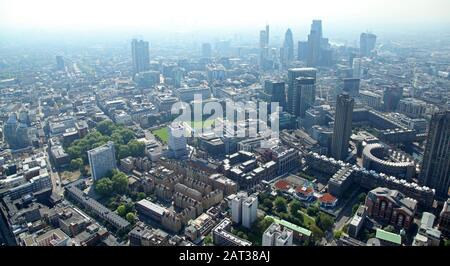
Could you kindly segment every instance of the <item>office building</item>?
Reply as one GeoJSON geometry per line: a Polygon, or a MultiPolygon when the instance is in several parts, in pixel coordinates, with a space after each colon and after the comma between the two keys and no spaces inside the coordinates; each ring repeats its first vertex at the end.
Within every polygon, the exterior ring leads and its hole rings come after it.
{"type": "Polygon", "coordinates": [[[450,198],[446,200],[442,209],[442,210],[439,215],[439,225],[438,227],[441,232],[446,236],[450,236],[450,198]]]}
{"type": "Polygon", "coordinates": [[[283,54],[281,55],[282,57],[282,65],[284,66],[288,66],[294,59],[294,46],[293,35],[291,29],[288,29],[285,34],[285,37],[283,45],[283,54]]]}
{"type": "Polygon", "coordinates": [[[170,125],[169,126],[169,138],[168,143],[169,151],[173,157],[178,158],[187,154],[187,145],[184,125],[183,127],[181,123],[174,123],[170,125]]]}
{"type": "Polygon", "coordinates": [[[141,40],[133,39],[131,44],[132,48],[132,58],[133,70],[135,74],[141,72],[150,70],[149,44],[148,42],[141,40]]]}
{"type": "Polygon", "coordinates": [[[299,41],[298,44],[298,52],[297,59],[300,61],[305,61],[307,60],[308,52],[308,42],[306,41],[299,41]]]}
{"type": "Polygon", "coordinates": [[[438,112],[432,115],[429,128],[421,170],[419,180],[421,184],[428,186],[436,190],[436,197],[439,199],[447,199],[450,185],[450,110],[438,112]]]}
{"type": "Polygon", "coordinates": [[[116,168],[116,159],[115,152],[114,143],[111,141],[104,145],[88,151],[88,157],[92,175],[94,182],[102,178],[110,171],[116,168]]]}
{"type": "Polygon", "coordinates": [[[211,58],[212,54],[212,50],[211,45],[210,43],[203,43],[202,46],[202,58],[211,58]]]}
{"type": "Polygon", "coordinates": [[[293,231],[285,227],[283,229],[279,224],[275,223],[272,223],[266,230],[263,234],[262,239],[262,246],[292,246],[293,238],[293,231]]]}
{"type": "Polygon", "coordinates": [[[331,156],[337,160],[346,160],[348,153],[349,141],[352,130],[352,116],[354,103],[354,99],[347,94],[340,94],[337,99],[336,104],[335,116],[333,134],[332,139],[331,152],[331,156]]]}
{"type": "Polygon", "coordinates": [[[402,87],[394,86],[389,86],[383,89],[383,97],[384,111],[389,112],[391,112],[397,110],[397,108],[402,97],[403,93],[403,89],[402,87]]]}
{"type": "Polygon", "coordinates": [[[352,97],[357,97],[359,94],[360,83],[360,79],[358,78],[344,78],[343,81],[343,92],[349,93],[348,94],[352,97]]]}
{"type": "Polygon", "coordinates": [[[307,66],[310,67],[314,67],[319,65],[320,55],[321,50],[322,30],[322,24],[321,20],[313,20],[310,32],[308,36],[308,45],[307,66]]]}
{"type": "Polygon", "coordinates": [[[377,35],[370,33],[361,33],[360,38],[360,52],[361,56],[369,56],[372,51],[373,51],[375,47],[377,35]]]}
{"type": "Polygon", "coordinates": [[[58,55],[57,57],[56,55],[56,69],[59,70],[65,70],[65,62],[63,57],[58,55]]]}
{"type": "Polygon", "coordinates": [[[296,85],[295,83],[296,88],[295,92],[297,95],[297,104],[299,104],[298,116],[302,118],[306,117],[305,116],[306,110],[314,106],[316,89],[316,79],[311,77],[301,77],[296,79],[296,85]]]}
{"type": "Polygon", "coordinates": [[[279,81],[270,80],[266,80],[264,84],[264,90],[268,97],[269,98],[265,100],[269,103],[272,102],[278,102],[279,106],[283,108],[283,109],[286,108],[286,101],[285,86],[285,82],[279,81]]]}
{"type": "Polygon", "coordinates": [[[356,79],[362,78],[361,77],[361,58],[353,58],[352,65],[352,77],[356,79]]]}
{"type": "Polygon", "coordinates": [[[291,114],[296,116],[300,116],[300,105],[301,91],[298,91],[303,87],[297,85],[297,79],[301,77],[307,77],[311,78],[316,79],[316,74],[317,70],[314,68],[292,68],[288,70],[288,80],[287,103],[287,111],[291,114]]]}

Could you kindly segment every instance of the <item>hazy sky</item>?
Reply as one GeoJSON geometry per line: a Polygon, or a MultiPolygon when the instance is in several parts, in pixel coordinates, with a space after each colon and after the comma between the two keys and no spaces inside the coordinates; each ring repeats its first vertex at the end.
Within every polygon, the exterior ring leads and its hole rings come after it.
{"type": "Polygon", "coordinates": [[[450,0],[295,0],[127,0],[123,1],[115,0],[0,0],[0,22],[1,28],[48,29],[78,29],[144,27],[150,30],[173,29],[177,30],[200,29],[211,29],[221,27],[237,28],[242,27],[260,27],[267,22],[273,25],[284,25],[309,23],[313,18],[320,18],[330,24],[354,24],[369,29],[385,26],[420,24],[450,24],[450,0]]]}

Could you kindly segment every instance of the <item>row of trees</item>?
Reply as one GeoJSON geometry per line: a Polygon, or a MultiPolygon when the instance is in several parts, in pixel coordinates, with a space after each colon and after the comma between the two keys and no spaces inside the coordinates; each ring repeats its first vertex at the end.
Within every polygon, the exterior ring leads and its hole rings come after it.
{"type": "Polygon", "coordinates": [[[70,166],[72,170],[76,170],[81,169],[80,163],[84,164],[88,163],[87,151],[103,145],[109,141],[113,141],[115,145],[116,157],[119,160],[128,156],[139,157],[145,155],[145,144],[138,141],[136,139],[133,131],[121,125],[117,125],[110,121],[106,120],[101,122],[96,126],[96,130],[86,135],[84,138],[74,141],[70,146],[66,147],[66,151],[69,155],[71,159],[70,166]]]}

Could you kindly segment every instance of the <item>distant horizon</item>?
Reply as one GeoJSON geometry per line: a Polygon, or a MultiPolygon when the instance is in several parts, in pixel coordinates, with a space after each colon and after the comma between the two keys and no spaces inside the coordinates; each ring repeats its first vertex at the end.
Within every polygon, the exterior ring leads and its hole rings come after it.
{"type": "MultiPolygon", "coordinates": [[[[260,26],[244,27],[218,27],[214,29],[191,28],[179,29],[159,29],[144,27],[109,27],[93,29],[73,29],[69,30],[59,29],[0,29],[0,43],[17,42],[19,43],[33,41],[45,42],[59,39],[69,41],[77,40],[97,43],[102,41],[125,41],[127,42],[133,38],[142,38],[151,41],[164,42],[168,40],[174,41],[203,42],[213,42],[221,40],[225,40],[236,41],[236,39],[254,43],[258,40],[260,30],[264,29],[266,24],[261,24],[260,26]]],[[[348,27],[343,21],[341,24],[327,22],[327,18],[316,18],[322,20],[324,37],[331,39],[329,41],[346,42],[351,46],[352,42],[358,42],[361,32],[371,32],[377,35],[379,40],[395,38],[399,39],[406,36],[412,38],[416,36],[442,36],[446,38],[450,37],[450,22],[447,24],[419,24],[419,26],[413,25],[394,25],[390,28],[364,28],[350,23],[348,27]]],[[[269,24],[271,29],[271,39],[272,43],[277,43],[283,40],[285,31],[289,28],[292,30],[295,42],[306,40],[310,29],[310,22],[301,24],[299,23],[289,25],[279,24],[269,24]]]]}
{"type": "Polygon", "coordinates": [[[450,0],[431,0],[427,1],[417,0],[400,1],[378,0],[327,0],[305,1],[279,0],[274,3],[268,0],[254,1],[229,0],[222,2],[218,1],[196,0],[185,1],[177,0],[154,1],[136,0],[118,1],[96,0],[42,0],[38,1],[22,0],[0,0],[0,35],[8,37],[20,36],[23,34],[36,35],[41,38],[58,34],[63,37],[78,35],[108,35],[113,34],[144,35],[160,35],[180,34],[208,35],[215,39],[238,34],[245,34],[252,38],[257,37],[260,31],[268,23],[271,27],[271,37],[283,36],[288,27],[292,29],[295,40],[306,40],[313,19],[322,19],[324,36],[335,39],[339,38],[351,41],[358,38],[360,32],[371,31],[379,35],[394,34],[410,34],[420,32],[441,33],[445,34],[450,33],[450,17],[447,12],[450,8],[450,0]]]}

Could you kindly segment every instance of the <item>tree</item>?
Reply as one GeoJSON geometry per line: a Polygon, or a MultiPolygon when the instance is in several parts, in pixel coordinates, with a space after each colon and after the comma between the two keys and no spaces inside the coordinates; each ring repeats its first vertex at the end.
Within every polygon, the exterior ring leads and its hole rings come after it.
{"type": "Polygon", "coordinates": [[[359,204],[355,204],[354,206],[353,204],[352,211],[352,215],[354,215],[357,211],[359,207],[359,204]]]}
{"type": "Polygon", "coordinates": [[[338,239],[342,236],[343,232],[344,231],[338,230],[340,231],[335,231],[334,234],[334,238],[337,239],[338,239]]]}
{"type": "Polygon", "coordinates": [[[70,162],[70,167],[72,171],[80,170],[80,172],[82,168],[84,168],[83,160],[80,158],[75,158],[77,159],[72,159],[70,162]]]}
{"type": "Polygon", "coordinates": [[[97,193],[104,197],[105,196],[110,196],[113,192],[113,182],[108,178],[102,178],[96,182],[94,188],[97,193]]]}
{"type": "Polygon", "coordinates": [[[286,212],[287,208],[287,204],[286,199],[285,199],[282,197],[277,197],[275,200],[274,204],[275,204],[276,211],[281,213],[282,212],[286,212]]]}
{"type": "Polygon", "coordinates": [[[131,151],[128,145],[119,145],[117,149],[117,154],[118,160],[125,158],[129,156],[131,156],[131,151]]]}
{"type": "Polygon", "coordinates": [[[358,199],[359,203],[363,203],[364,202],[366,197],[366,193],[361,193],[358,195],[358,199]]]}
{"type": "Polygon", "coordinates": [[[271,209],[273,208],[273,204],[272,200],[268,199],[270,198],[266,198],[262,201],[262,205],[270,210],[271,209]]]}
{"type": "Polygon", "coordinates": [[[316,216],[319,211],[319,208],[313,205],[312,204],[309,208],[308,206],[307,213],[308,215],[314,217],[316,216]]]}
{"type": "Polygon", "coordinates": [[[131,156],[136,157],[141,157],[145,155],[145,144],[142,142],[135,140],[131,140],[127,145],[129,149],[131,156]]]}
{"type": "Polygon", "coordinates": [[[139,192],[137,195],[137,201],[139,201],[146,198],[146,194],[143,192],[139,192]]]}
{"type": "Polygon", "coordinates": [[[119,215],[123,217],[125,217],[125,216],[127,213],[127,209],[125,205],[124,204],[120,204],[122,205],[118,206],[116,210],[119,215]]]}
{"type": "Polygon", "coordinates": [[[316,223],[318,227],[319,227],[324,231],[328,231],[332,228],[334,223],[333,219],[329,215],[322,213],[320,213],[316,219],[316,223]]]}
{"type": "Polygon", "coordinates": [[[134,213],[130,212],[126,214],[126,220],[131,223],[134,223],[136,219],[136,215],[134,213]]]}
{"type": "Polygon", "coordinates": [[[128,178],[125,173],[115,170],[111,179],[113,185],[113,189],[115,193],[120,194],[122,194],[126,192],[128,188],[128,178]]]}
{"type": "Polygon", "coordinates": [[[211,234],[208,234],[204,239],[203,241],[204,245],[210,245],[214,242],[213,241],[211,234]]]}
{"type": "Polygon", "coordinates": [[[257,231],[259,234],[263,234],[266,229],[274,222],[273,218],[269,217],[265,217],[265,218],[259,220],[256,225],[257,231]]]}
{"type": "Polygon", "coordinates": [[[121,128],[113,132],[119,134],[122,138],[122,140],[124,144],[128,144],[129,142],[135,138],[135,135],[133,131],[127,128],[121,128]]]}
{"type": "Polygon", "coordinates": [[[444,246],[450,246],[450,239],[448,239],[444,241],[444,246]]]}
{"type": "Polygon", "coordinates": [[[321,240],[319,239],[323,238],[324,234],[322,230],[316,225],[315,224],[311,224],[310,229],[313,235],[313,238],[317,240],[321,240]]]}
{"type": "Polygon", "coordinates": [[[105,120],[97,124],[96,128],[101,134],[110,136],[113,132],[113,131],[116,127],[114,123],[112,121],[108,120],[105,120]]]}
{"type": "Polygon", "coordinates": [[[290,205],[290,211],[291,215],[293,215],[297,217],[298,213],[298,212],[301,208],[302,207],[300,202],[298,200],[294,200],[290,205]]]}
{"type": "Polygon", "coordinates": [[[343,232],[348,233],[349,224],[347,223],[343,226],[342,230],[343,232]]]}

